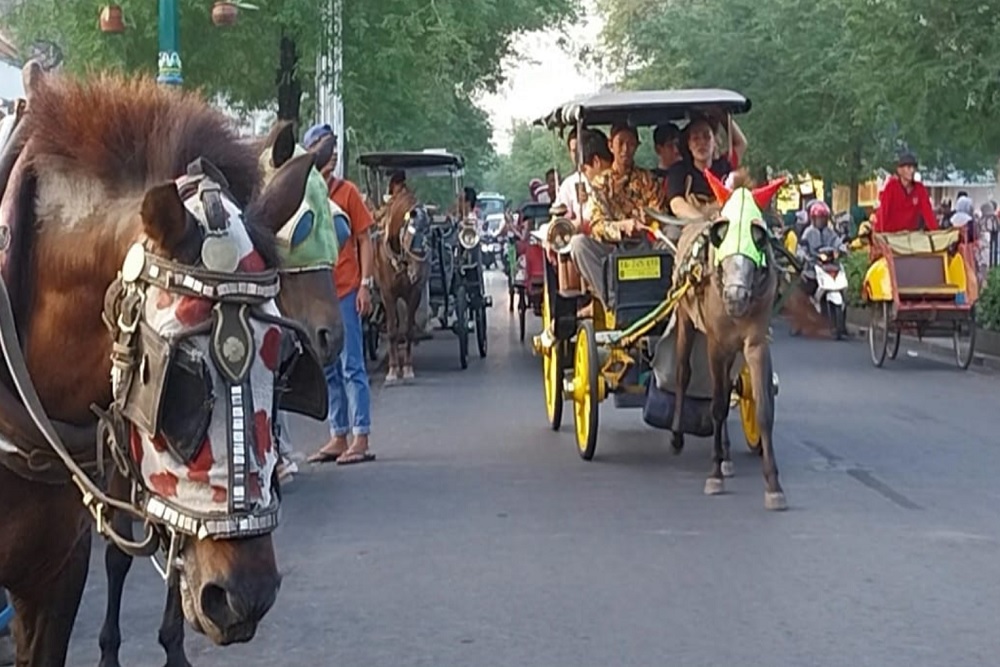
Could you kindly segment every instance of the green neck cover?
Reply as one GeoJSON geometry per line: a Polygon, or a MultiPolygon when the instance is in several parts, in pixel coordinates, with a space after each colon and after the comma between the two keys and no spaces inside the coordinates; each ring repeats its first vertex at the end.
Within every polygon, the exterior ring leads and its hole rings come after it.
{"type": "Polygon", "coordinates": [[[748,257],[759,267],[766,267],[766,256],[754,243],[752,232],[754,221],[763,219],[763,215],[753,198],[751,191],[745,188],[735,190],[722,208],[721,217],[729,222],[725,237],[715,252],[714,257],[716,265],[720,264],[725,258],[737,255],[742,255],[748,257]]]}
{"type": "MultiPolygon", "coordinates": [[[[297,272],[331,267],[336,264],[339,254],[339,246],[334,225],[334,214],[347,216],[328,196],[327,183],[316,168],[310,171],[307,181],[303,200],[298,210],[277,232],[277,247],[282,270],[297,272]]],[[[261,158],[266,183],[270,181],[276,171],[270,164],[270,154],[268,150],[261,158]]],[[[306,154],[306,150],[296,144],[295,157],[306,154]]]]}

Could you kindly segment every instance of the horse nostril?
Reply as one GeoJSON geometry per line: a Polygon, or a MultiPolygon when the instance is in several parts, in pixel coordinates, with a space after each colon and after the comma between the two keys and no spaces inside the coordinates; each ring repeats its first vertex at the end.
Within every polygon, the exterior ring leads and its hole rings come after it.
{"type": "Polygon", "coordinates": [[[216,627],[221,629],[227,627],[231,624],[231,620],[233,613],[230,608],[227,592],[220,586],[215,584],[207,584],[202,588],[201,595],[201,607],[204,614],[216,627]]]}

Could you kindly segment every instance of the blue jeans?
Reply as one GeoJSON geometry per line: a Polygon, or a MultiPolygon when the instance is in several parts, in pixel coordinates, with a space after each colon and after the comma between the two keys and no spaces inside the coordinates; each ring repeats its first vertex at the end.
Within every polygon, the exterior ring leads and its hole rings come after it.
{"type": "Polygon", "coordinates": [[[351,292],[339,300],[342,315],[345,337],[343,350],[338,360],[325,368],[329,397],[329,419],[332,435],[340,437],[350,434],[367,436],[370,432],[370,389],[365,363],[361,317],[356,307],[357,290],[351,292]]]}

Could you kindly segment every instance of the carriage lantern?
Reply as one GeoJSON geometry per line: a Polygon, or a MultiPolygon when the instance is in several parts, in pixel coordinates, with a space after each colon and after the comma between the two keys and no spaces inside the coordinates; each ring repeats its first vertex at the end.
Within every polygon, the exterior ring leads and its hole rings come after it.
{"type": "Polygon", "coordinates": [[[227,1],[217,1],[213,6],[211,15],[213,24],[219,27],[233,26],[237,21],[239,11],[237,3],[227,1]]]}
{"type": "Polygon", "coordinates": [[[121,6],[114,4],[110,4],[103,7],[101,10],[99,22],[101,31],[105,33],[118,34],[125,32],[125,25],[123,19],[123,15],[121,6]]]}

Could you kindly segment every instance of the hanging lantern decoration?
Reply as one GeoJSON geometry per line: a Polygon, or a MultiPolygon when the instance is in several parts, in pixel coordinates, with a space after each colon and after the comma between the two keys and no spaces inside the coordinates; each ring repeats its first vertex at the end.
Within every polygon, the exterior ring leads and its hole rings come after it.
{"type": "Polygon", "coordinates": [[[218,27],[227,27],[236,24],[239,11],[236,3],[228,1],[219,1],[214,3],[211,16],[213,24],[218,27]]]}
{"type": "Polygon", "coordinates": [[[110,4],[105,6],[101,10],[99,23],[101,32],[112,34],[119,34],[125,31],[122,8],[116,4],[110,4]]]}

